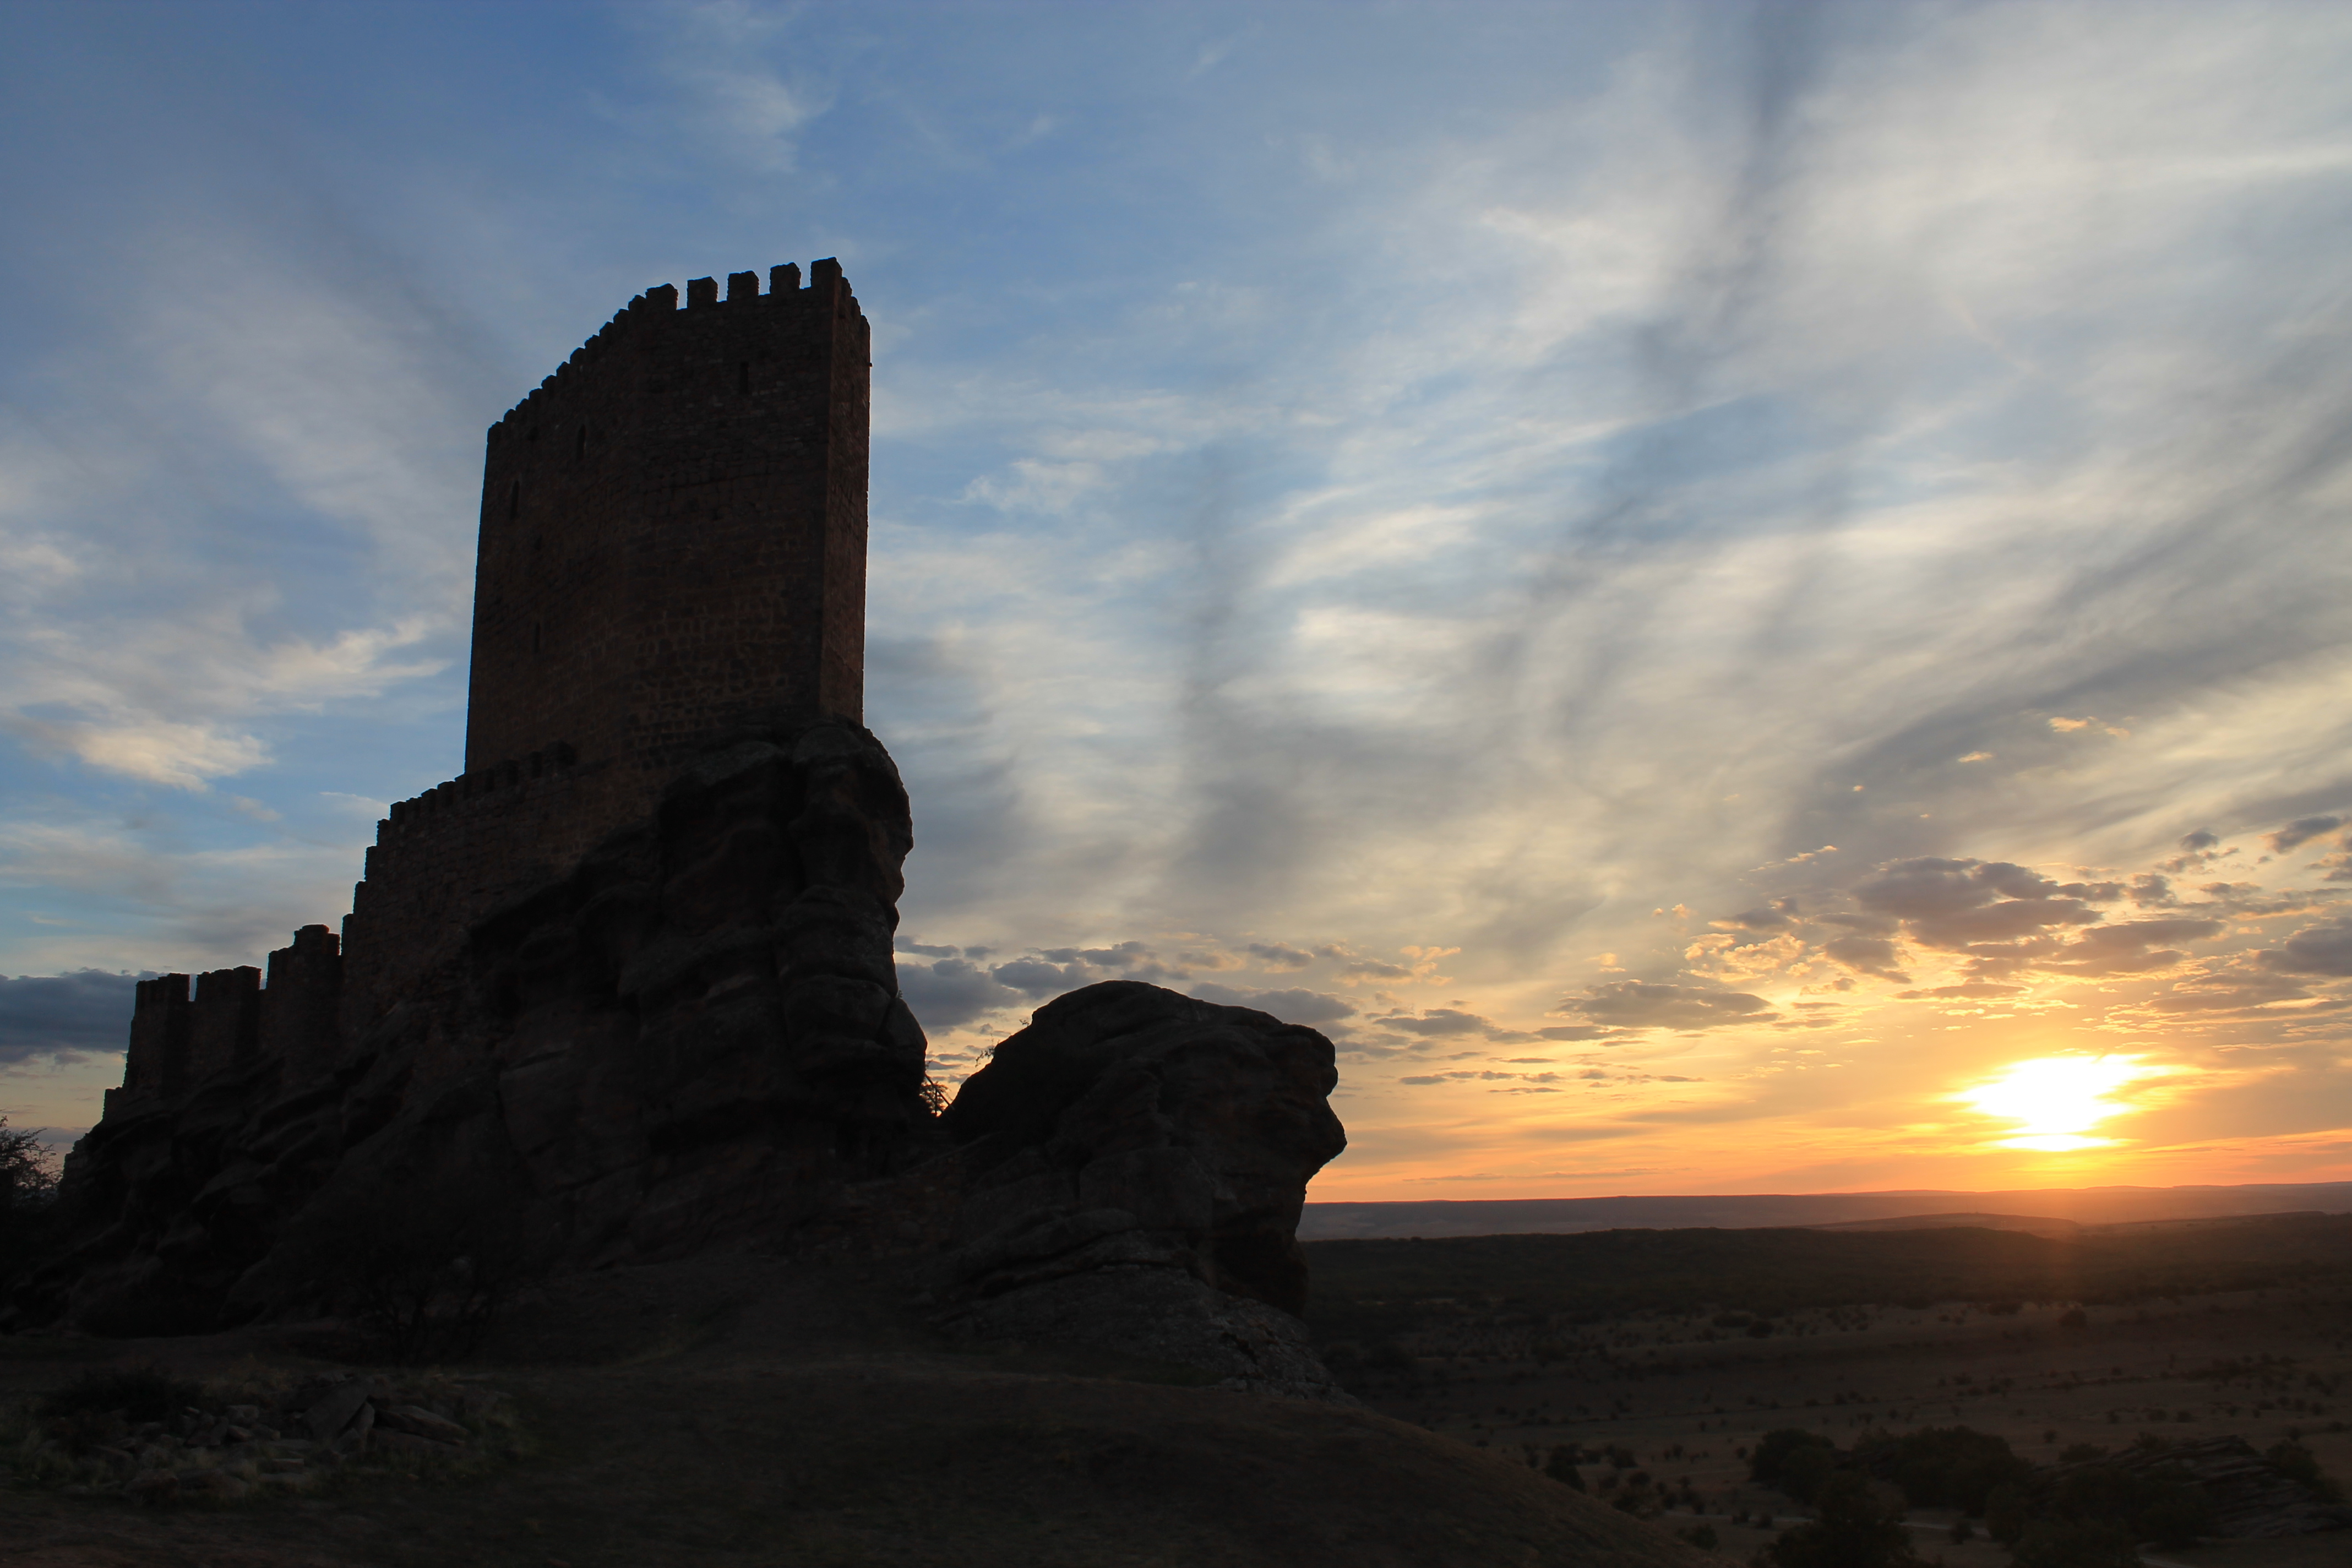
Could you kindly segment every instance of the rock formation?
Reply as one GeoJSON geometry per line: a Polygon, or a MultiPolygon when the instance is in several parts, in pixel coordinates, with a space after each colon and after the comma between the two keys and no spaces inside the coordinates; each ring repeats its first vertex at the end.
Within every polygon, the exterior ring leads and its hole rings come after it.
{"type": "Polygon", "coordinates": [[[2212,1509],[2210,1533],[2224,1539],[2279,1538],[2352,1527],[2352,1506],[2329,1501],[2264,1458],[2242,1436],[2227,1435],[2182,1442],[2130,1447],[2096,1460],[2054,1468],[2039,1478],[2039,1489],[2046,1494],[2056,1489],[2069,1476],[2086,1471],[2108,1470],[2189,1482],[2204,1493],[2212,1509]]]}
{"type": "Polygon", "coordinates": [[[502,1266],[530,1273],[676,1255],[782,1226],[815,1209],[831,1184],[898,1169],[933,1144],[921,1030],[898,994],[890,944],[909,832],[906,795],[888,756],[868,733],[842,721],[821,721],[717,744],[671,783],[653,820],[613,835],[571,869],[481,919],[435,983],[387,1011],[328,1079],[294,1083],[272,1059],[100,1125],[79,1146],[68,1198],[76,1246],[35,1284],[47,1304],[96,1332],[173,1332],[328,1305],[373,1265],[352,1235],[453,1258],[492,1249],[502,1266]]]}
{"type": "Polygon", "coordinates": [[[1213,1005],[1141,983],[1111,980],[1052,1001],[965,1083],[941,1120],[970,1173],[938,1278],[958,1306],[947,1321],[965,1331],[1003,1338],[1078,1341],[1217,1371],[1236,1386],[1329,1397],[1335,1391],[1303,1335],[1307,1271],[1295,1235],[1307,1181],[1346,1144],[1327,1099],[1337,1080],[1332,1043],[1318,1033],[1246,1008],[1213,1005]]]}

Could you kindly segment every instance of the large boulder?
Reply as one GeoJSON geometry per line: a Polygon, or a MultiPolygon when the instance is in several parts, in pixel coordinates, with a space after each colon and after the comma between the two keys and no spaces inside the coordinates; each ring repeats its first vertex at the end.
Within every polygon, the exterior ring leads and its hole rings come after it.
{"type": "Polygon", "coordinates": [[[1309,1348],[1302,1323],[1308,1279],[1295,1233],[1309,1179],[1345,1147],[1345,1132],[1327,1100],[1337,1081],[1332,1043],[1317,1032],[1247,1008],[1213,1005],[1138,982],[1109,981],[1050,1002],[968,1079],[941,1118],[969,1174],[938,1277],[954,1303],[949,1322],[990,1338],[1074,1340],[1203,1368],[1237,1386],[1332,1398],[1339,1393],[1309,1348]]]}

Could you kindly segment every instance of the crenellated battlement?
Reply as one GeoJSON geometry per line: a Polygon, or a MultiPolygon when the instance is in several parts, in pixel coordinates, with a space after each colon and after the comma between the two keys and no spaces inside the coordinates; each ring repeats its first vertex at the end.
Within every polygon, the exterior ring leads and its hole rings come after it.
{"type": "Polygon", "coordinates": [[[417,827],[467,801],[509,790],[572,767],[578,760],[573,747],[560,742],[546,749],[459,775],[410,799],[393,803],[378,826],[379,845],[394,834],[417,827]]]}
{"type": "Polygon", "coordinates": [[[105,1094],[105,1115],[175,1099],[212,1080],[268,1066],[280,1067],[295,1082],[331,1067],[335,1058],[341,971],[337,935],[323,924],[298,930],[290,946],[269,953],[267,985],[258,967],[236,966],[195,975],[192,995],[190,975],[174,973],[138,983],[123,1085],[105,1094]]]}
{"type": "MultiPolygon", "coordinates": [[[[749,270],[729,274],[723,301],[715,277],[688,280],[685,295],[686,310],[721,307],[786,308],[855,317],[862,337],[871,332],[847,286],[838,259],[827,258],[811,263],[809,284],[803,287],[799,264],[788,263],[770,268],[768,291],[761,291],[759,273],[749,270]]],[[[676,320],[680,315],[680,294],[675,285],[662,284],[638,295],[571,353],[563,363],[489,427],[488,439],[494,443],[520,432],[545,407],[548,396],[570,384],[583,367],[595,364],[625,338],[676,320]]]]}
{"type": "Polygon", "coordinates": [[[564,742],[584,766],[610,764],[617,773],[575,847],[649,810],[672,759],[713,733],[793,718],[862,718],[870,330],[837,260],[773,269],[764,292],[755,271],[698,279],[650,289],[631,301],[489,430],[486,451],[467,734],[467,774],[564,742]]]}

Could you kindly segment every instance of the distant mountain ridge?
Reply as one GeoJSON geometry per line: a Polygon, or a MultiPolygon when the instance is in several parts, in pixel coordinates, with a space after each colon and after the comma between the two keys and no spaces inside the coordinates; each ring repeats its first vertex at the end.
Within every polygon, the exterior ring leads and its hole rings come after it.
{"type": "Polygon", "coordinates": [[[2352,1213],[2352,1182],[2154,1188],[2118,1186],[1977,1192],[1919,1190],[1843,1194],[1622,1196],[1552,1199],[1307,1203],[1297,1234],[1302,1240],[1578,1232],[1613,1229],[1817,1227],[1915,1218],[1925,1227],[1967,1223],[1975,1215],[1995,1228],[2025,1228],[2019,1220],[2064,1221],[2078,1225],[2138,1223],[2293,1212],[2352,1213]]]}
{"type": "Polygon", "coordinates": [[[1965,1227],[2014,1231],[2063,1240],[2078,1238],[2087,1228],[2082,1222],[2056,1217],[1969,1212],[1961,1213],[1909,1215],[1882,1218],[1841,1221],[1807,1227],[1829,1231],[1882,1231],[1965,1227]]]}

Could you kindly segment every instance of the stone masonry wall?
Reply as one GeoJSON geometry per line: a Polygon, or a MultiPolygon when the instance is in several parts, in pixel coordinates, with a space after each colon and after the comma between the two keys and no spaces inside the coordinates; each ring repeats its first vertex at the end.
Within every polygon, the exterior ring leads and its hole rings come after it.
{"type": "Polygon", "coordinates": [[[818,261],[804,289],[796,265],[775,268],[764,295],[756,272],[730,274],[723,301],[714,279],[689,282],[685,310],[667,286],[642,295],[488,432],[481,519],[467,748],[468,775],[499,760],[567,743],[586,766],[613,765],[612,777],[566,814],[572,854],[648,811],[678,757],[713,733],[785,718],[861,718],[869,366],[869,328],[836,262],[818,261]]]}
{"type": "Polygon", "coordinates": [[[579,817],[603,816],[614,769],[581,766],[569,746],[556,746],[509,763],[469,773],[391,808],[365,860],[365,879],[354,888],[352,909],[343,924],[342,1033],[353,1042],[457,951],[469,927],[519,888],[554,877],[578,858],[579,817]]]}

